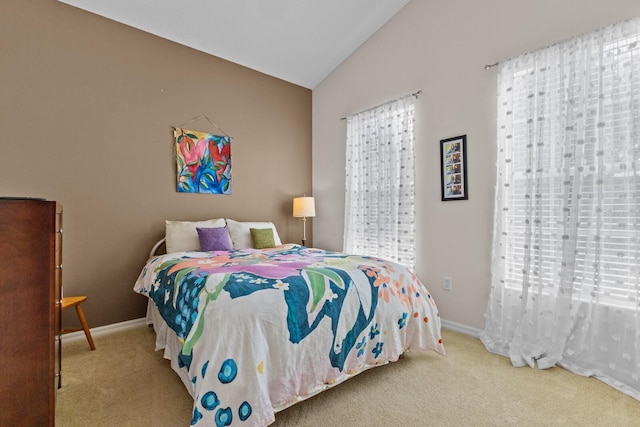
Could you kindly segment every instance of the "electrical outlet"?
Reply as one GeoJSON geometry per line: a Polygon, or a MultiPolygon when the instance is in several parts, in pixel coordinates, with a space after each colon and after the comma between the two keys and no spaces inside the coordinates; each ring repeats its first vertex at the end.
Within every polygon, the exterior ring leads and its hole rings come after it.
{"type": "Polygon", "coordinates": [[[449,277],[443,277],[442,280],[442,285],[443,289],[447,291],[451,291],[452,289],[452,279],[449,277]]]}

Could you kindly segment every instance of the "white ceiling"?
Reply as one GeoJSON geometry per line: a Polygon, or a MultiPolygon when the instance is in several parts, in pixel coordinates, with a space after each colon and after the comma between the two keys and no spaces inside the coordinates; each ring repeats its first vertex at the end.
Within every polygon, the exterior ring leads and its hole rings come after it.
{"type": "Polygon", "coordinates": [[[307,88],[312,89],[318,84],[394,15],[411,0],[107,0],[58,0],[60,1],[193,48],[307,88]]]}

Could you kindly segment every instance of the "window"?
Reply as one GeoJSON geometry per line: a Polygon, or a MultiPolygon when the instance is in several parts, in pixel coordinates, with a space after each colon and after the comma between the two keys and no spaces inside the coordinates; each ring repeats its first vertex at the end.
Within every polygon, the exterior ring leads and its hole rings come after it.
{"type": "MultiPolygon", "coordinates": [[[[640,60],[632,61],[640,36],[634,35],[605,43],[599,52],[577,54],[567,62],[562,46],[554,46],[545,53],[545,60],[518,61],[506,72],[513,76],[504,88],[503,115],[512,117],[504,126],[499,148],[502,155],[503,200],[508,201],[502,210],[506,270],[503,278],[507,286],[520,288],[533,280],[549,286],[556,282],[563,263],[573,270],[572,291],[590,298],[595,292],[604,297],[601,302],[633,307],[639,302],[633,288],[637,277],[640,242],[637,230],[640,214],[637,198],[640,194],[639,133],[640,126],[639,99],[627,96],[640,90],[639,79],[624,78],[632,73],[640,76],[640,60]],[[595,55],[598,61],[592,64],[595,55]],[[533,268],[522,268],[526,264],[533,268]]],[[[585,43],[573,41],[571,48],[580,50],[585,43]]]]}
{"type": "Polygon", "coordinates": [[[413,94],[347,118],[347,138],[344,251],[348,253],[375,256],[397,262],[413,270],[415,261],[415,237],[414,200],[415,196],[414,169],[414,131],[413,127],[414,113],[413,94]]]}

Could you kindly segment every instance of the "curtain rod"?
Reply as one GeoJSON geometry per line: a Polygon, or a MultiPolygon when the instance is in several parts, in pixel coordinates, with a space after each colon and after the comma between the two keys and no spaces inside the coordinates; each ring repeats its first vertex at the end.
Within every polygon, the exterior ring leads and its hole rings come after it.
{"type": "Polygon", "coordinates": [[[488,70],[499,65],[502,62],[508,61],[519,56],[527,55],[552,47],[554,47],[580,37],[583,37],[587,35],[596,33],[604,30],[604,29],[622,25],[626,24],[638,18],[640,16],[636,16],[631,18],[623,20],[619,22],[599,27],[593,30],[585,32],[575,36],[555,41],[542,47],[536,49],[527,53],[521,54],[505,59],[499,61],[492,64],[485,65],[483,69],[488,70]]]}
{"type": "MultiPolygon", "coordinates": [[[[391,100],[377,105],[361,111],[358,113],[354,113],[357,114],[375,109],[390,102],[393,102],[400,99],[405,97],[406,96],[416,96],[416,100],[422,92],[422,90],[419,90],[409,95],[407,95],[397,98],[391,100]]],[[[346,120],[347,118],[348,117],[343,117],[339,119],[342,120],[346,120]]]]}

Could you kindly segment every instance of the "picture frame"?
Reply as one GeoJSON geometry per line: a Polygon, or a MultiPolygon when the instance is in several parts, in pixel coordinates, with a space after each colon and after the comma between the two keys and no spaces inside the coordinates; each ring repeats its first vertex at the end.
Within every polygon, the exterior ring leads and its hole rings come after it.
{"type": "Polygon", "coordinates": [[[440,140],[441,189],[441,201],[468,200],[469,193],[467,175],[467,149],[466,145],[467,135],[463,135],[440,140]]]}

